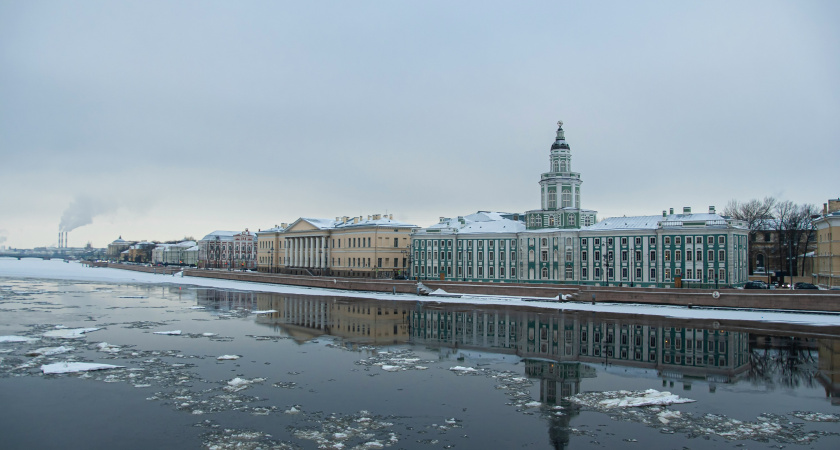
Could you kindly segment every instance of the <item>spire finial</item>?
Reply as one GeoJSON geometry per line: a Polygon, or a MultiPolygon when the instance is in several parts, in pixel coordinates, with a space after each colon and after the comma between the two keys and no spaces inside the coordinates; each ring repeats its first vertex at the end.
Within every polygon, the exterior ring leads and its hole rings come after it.
{"type": "Polygon", "coordinates": [[[563,121],[561,120],[557,122],[558,126],[558,127],[562,128],[563,125],[563,121]]]}

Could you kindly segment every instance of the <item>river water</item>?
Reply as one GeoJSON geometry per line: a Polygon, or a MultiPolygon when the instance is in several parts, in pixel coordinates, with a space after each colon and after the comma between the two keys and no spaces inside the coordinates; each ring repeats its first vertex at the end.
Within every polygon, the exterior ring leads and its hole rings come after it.
{"type": "Polygon", "coordinates": [[[3,449],[133,448],[360,448],[427,449],[450,448],[797,448],[840,449],[840,326],[781,325],[743,321],[688,320],[649,316],[517,307],[448,304],[238,291],[184,286],[0,278],[0,433],[3,449]],[[78,363],[106,364],[118,367],[70,373],[50,373],[60,368],[80,370],[78,363]]]}

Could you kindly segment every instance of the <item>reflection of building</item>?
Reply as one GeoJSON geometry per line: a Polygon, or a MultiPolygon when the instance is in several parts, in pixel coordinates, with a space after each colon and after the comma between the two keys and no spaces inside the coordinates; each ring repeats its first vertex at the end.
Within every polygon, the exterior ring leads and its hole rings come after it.
{"type": "Polygon", "coordinates": [[[327,334],[344,338],[356,342],[379,344],[390,344],[406,342],[409,335],[407,318],[409,314],[404,302],[396,302],[355,299],[351,301],[335,297],[295,296],[266,293],[258,293],[257,298],[257,309],[264,311],[273,310],[277,312],[259,315],[256,322],[280,327],[294,337],[304,340],[327,334]]]}
{"type": "Polygon", "coordinates": [[[559,362],[575,362],[608,363],[656,370],[670,378],[693,377],[705,378],[720,382],[729,380],[749,369],[749,336],[745,333],[720,330],[713,328],[686,328],[678,321],[658,318],[646,323],[612,317],[607,318],[587,313],[540,313],[507,309],[458,311],[455,307],[436,307],[432,309],[412,310],[410,321],[412,342],[418,343],[490,350],[503,353],[515,353],[525,358],[546,358],[559,362]]]}
{"type": "Polygon", "coordinates": [[[196,289],[196,298],[199,305],[204,306],[211,310],[216,310],[227,311],[239,309],[248,310],[254,310],[256,306],[257,293],[248,291],[230,291],[211,289],[196,289]]]}
{"type": "Polygon", "coordinates": [[[820,339],[818,342],[819,371],[816,378],[824,385],[827,397],[831,397],[831,401],[833,405],[840,405],[840,340],[836,339],[820,339]]]}
{"type": "Polygon", "coordinates": [[[580,393],[580,383],[582,378],[596,378],[595,369],[579,362],[562,362],[546,359],[525,359],[525,373],[529,378],[540,378],[540,390],[539,401],[551,405],[557,404],[560,399],[569,397],[580,393]]]}

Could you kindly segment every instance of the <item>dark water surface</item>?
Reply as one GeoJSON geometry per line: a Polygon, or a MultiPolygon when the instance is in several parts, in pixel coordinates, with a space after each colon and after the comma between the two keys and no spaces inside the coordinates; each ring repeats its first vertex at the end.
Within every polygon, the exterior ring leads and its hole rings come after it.
{"type": "Polygon", "coordinates": [[[204,288],[50,281],[0,278],[0,336],[29,337],[29,342],[0,342],[0,447],[6,449],[51,448],[391,448],[395,449],[478,448],[840,448],[840,327],[816,327],[725,321],[683,320],[634,315],[563,312],[555,310],[437,304],[215,290],[204,288]],[[89,362],[123,366],[106,370],[61,374],[43,374],[42,366],[62,362],[89,362]],[[665,398],[667,391],[690,403],[644,406],[612,406],[611,399],[665,398]],[[75,338],[46,337],[60,329],[100,328],[75,338]],[[34,356],[61,346],[63,353],[34,356]],[[234,360],[218,360],[223,354],[240,356],[234,360]]]}

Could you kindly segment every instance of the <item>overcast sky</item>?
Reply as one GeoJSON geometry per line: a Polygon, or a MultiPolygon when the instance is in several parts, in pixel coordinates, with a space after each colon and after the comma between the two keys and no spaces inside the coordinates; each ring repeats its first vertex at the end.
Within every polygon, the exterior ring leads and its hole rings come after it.
{"type": "Polygon", "coordinates": [[[217,229],[263,229],[298,218],[391,213],[400,220],[428,227],[440,216],[458,216],[481,210],[520,212],[539,208],[539,175],[548,170],[548,156],[558,120],[563,120],[575,170],[582,174],[582,206],[599,211],[599,217],[657,214],[667,208],[722,206],[729,200],[771,196],[818,205],[840,194],[840,1],[575,2],[393,1],[366,2],[196,1],[0,1],[0,245],[19,247],[55,245],[60,224],[76,228],[68,234],[70,246],[104,246],[115,238],[165,240],[202,236],[217,229]]]}

